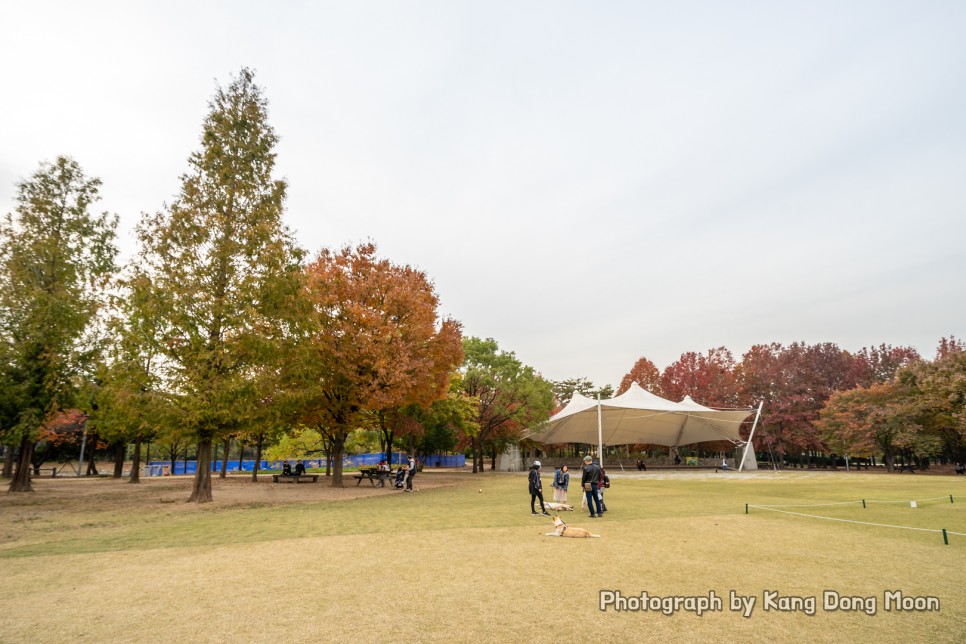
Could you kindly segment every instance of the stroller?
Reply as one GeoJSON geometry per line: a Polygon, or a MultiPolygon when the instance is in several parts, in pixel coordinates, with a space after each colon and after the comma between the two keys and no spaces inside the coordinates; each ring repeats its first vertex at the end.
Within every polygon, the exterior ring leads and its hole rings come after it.
{"type": "Polygon", "coordinates": [[[403,489],[404,487],[407,471],[403,467],[399,467],[394,480],[392,487],[395,489],[403,489]]]}

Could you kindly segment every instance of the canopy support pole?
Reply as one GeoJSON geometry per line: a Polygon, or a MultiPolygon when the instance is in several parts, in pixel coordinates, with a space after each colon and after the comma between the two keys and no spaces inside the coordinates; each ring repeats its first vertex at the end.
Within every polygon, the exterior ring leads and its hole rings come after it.
{"type": "Polygon", "coordinates": [[[760,417],[764,401],[762,399],[760,402],[749,438],[745,446],[745,450],[743,451],[741,461],[738,468],[738,472],[742,471],[748,451],[752,446],[752,439],[760,417]]]}
{"type": "Polygon", "coordinates": [[[597,406],[598,428],[598,463],[599,467],[603,468],[602,432],[602,417],[600,392],[597,393],[597,406]]]}

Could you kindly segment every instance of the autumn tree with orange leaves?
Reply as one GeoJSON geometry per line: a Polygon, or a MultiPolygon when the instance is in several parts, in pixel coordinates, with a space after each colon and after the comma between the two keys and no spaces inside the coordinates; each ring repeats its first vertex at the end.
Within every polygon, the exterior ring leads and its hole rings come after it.
{"type": "Polygon", "coordinates": [[[343,486],[342,463],[346,438],[353,429],[370,419],[372,414],[390,415],[393,410],[412,404],[427,406],[446,395],[450,382],[450,375],[462,362],[460,323],[450,319],[438,319],[438,299],[431,282],[425,274],[409,266],[400,266],[376,257],[376,245],[370,243],[334,252],[325,248],[306,269],[307,293],[313,308],[312,335],[302,348],[299,367],[305,423],[322,431],[331,441],[333,468],[332,487],[343,486]]]}
{"type": "Polygon", "coordinates": [[[617,391],[618,395],[624,393],[630,388],[631,384],[636,382],[642,388],[656,395],[663,397],[663,391],[660,372],[653,362],[645,357],[641,357],[633,366],[631,370],[623,377],[617,391]]]}

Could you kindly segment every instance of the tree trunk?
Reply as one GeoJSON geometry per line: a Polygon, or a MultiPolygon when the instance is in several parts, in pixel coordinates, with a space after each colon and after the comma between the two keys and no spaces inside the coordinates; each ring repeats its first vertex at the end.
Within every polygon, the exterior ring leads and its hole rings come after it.
{"type": "Polygon", "coordinates": [[[129,480],[128,483],[139,483],[140,479],[139,474],[140,474],[141,438],[137,436],[135,439],[132,457],[132,466],[129,480]]]}
{"type": "Polygon", "coordinates": [[[191,495],[188,500],[188,502],[204,503],[213,501],[211,482],[211,450],[212,442],[210,438],[200,440],[197,447],[197,466],[191,495]]]}
{"type": "Polygon", "coordinates": [[[256,440],[255,460],[252,473],[252,481],[253,483],[257,482],[257,478],[259,469],[262,452],[263,436],[259,434],[256,440]]]}
{"type": "Polygon", "coordinates": [[[478,463],[477,450],[478,452],[477,443],[477,437],[471,437],[472,457],[473,464],[473,468],[472,472],[475,474],[478,473],[478,463]]]}
{"type": "Polygon", "coordinates": [[[886,468],[886,471],[890,473],[894,471],[894,456],[892,453],[887,451],[883,456],[883,460],[886,468]]]}
{"type": "Polygon", "coordinates": [[[29,436],[22,438],[18,457],[16,471],[8,489],[9,492],[32,492],[31,479],[32,455],[33,457],[34,441],[29,436]]]}
{"type": "Polygon", "coordinates": [[[394,438],[394,431],[384,431],[384,439],[385,447],[384,452],[386,456],[387,462],[391,468],[392,462],[392,454],[394,438]]]}
{"type": "Polygon", "coordinates": [[[13,472],[14,454],[15,450],[14,446],[8,445],[5,448],[5,452],[4,463],[2,473],[2,478],[11,478],[13,472]]]}
{"type": "Polygon", "coordinates": [[[113,478],[118,479],[122,478],[123,474],[123,469],[126,453],[126,443],[123,441],[117,441],[114,446],[114,465],[113,478]]]}
{"type": "Polygon", "coordinates": [[[222,451],[222,457],[219,478],[226,478],[228,462],[228,458],[230,454],[231,440],[231,436],[225,438],[222,451]]]}
{"type": "Polygon", "coordinates": [[[335,435],[332,440],[332,459],[333,463],[332,472],[332,487],[344,487],[343,482],[343,464],[344,446],[346,439],[346,435],[335,435]]]}

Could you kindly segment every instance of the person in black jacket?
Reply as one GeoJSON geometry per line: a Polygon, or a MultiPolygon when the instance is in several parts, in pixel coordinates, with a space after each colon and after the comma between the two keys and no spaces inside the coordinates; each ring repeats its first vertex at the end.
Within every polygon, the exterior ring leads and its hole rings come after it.
{"type": "Polygon", "coordinates": [[[601,480],[601,470],[599,466],[594,463],[591,456],[587,455],[584,459],[584,466],[581,484],[584,489],[591,518],[602,517],[601,501],[598,494],[598,491],[601,480]]]}
{"type": "Polygon", "coordinates": [[[540,461],[536,460],[533,464],[530,469],[528,477],[529,483],[529,489],[531,496],[531,511],[532,515],[537,515],[534,506],[534,502],[538,497],[540,500],[542,514],[546,516],[550,516],[545,507],[542,492],[542,485],[539,472],[541,465],[540,461]]]}

